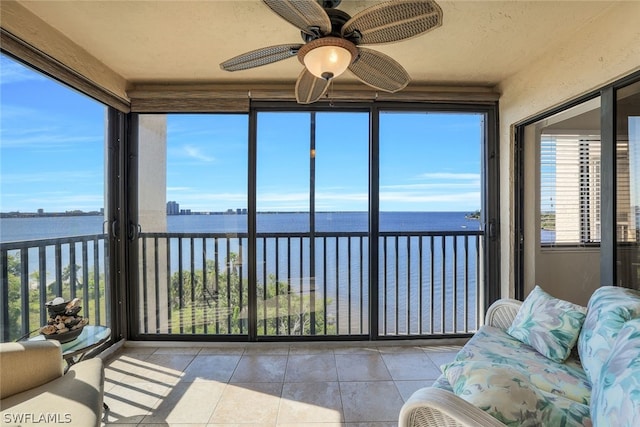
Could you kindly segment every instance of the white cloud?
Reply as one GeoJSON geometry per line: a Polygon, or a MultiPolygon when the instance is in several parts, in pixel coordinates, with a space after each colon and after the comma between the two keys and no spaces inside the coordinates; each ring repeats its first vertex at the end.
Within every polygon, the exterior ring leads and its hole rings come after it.
{"type": "Polygon", "coordinates": [[[189,192],[194,191],[194,188],[190,187],[167,187],[167,193],[182,192],[189,192]]]}
{"type": "Polygon", "coordinates": [[[93,181],[102,183],[104,177],[101,171],[89,171],[68,170],[64,171],[58,171],[30,173],[2,173],[2,184],[14,184],[37,183],[43,182],[50,183],[79,182],[93,181]]]}
{"type": "Polygon", "coordinates": [[[429,179],[452,180],[480,180],[482,175],[475,173],[461,173],[439,172],[435,173],[425,173],[418,176],[418,178],[423,179],[429,179]]]}
{"type": "Polygon", "coordinates": [[[43,81],[47,80],[44,76],[4,56],[0,57],[0,84],[4,85],[6,84],[19,83],[38,80],[43,81]]]}
{"type": "Polygon", "coordinates": [[[480,201],[481,193],[479,192],[452,193],[442,194],[423,194],[407,192],[380,192],[380,200],[386,202],[413,203],[431,203],[450,202],[454,203],[463,202],[471,202],[480,201]]]}
{"type": "Polygon", "coordinates": [[[202,152],[199,148],[191,145],[187,145],[183,147],[183,149],[186,156],[200,161],[207,162],[211,162],[215,161],[215,158],[207,155],[202,152]]]}
{"type": "Polygon", "coordinates": [[[396,190],[419,191],[438,190],[475,189],[480,187],[480,181],[473,181],[462,183],[458,182],[454,183],[449,182],[435,183],[411,184],[384,185],[380,187],[382,191],[387,190],[396,190]]]}

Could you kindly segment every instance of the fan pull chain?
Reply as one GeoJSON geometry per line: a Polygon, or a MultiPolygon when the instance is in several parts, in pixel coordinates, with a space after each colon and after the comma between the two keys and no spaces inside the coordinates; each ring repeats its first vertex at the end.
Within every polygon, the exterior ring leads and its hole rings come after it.
{"type": "Polygon", "coordinates": [[[334,107],[335,106],[333,100],[333,80],[332,78],[329,82],[329,87],[327,91],[326,96],[329,102],[329,106],[332,107],[334,107]]]}

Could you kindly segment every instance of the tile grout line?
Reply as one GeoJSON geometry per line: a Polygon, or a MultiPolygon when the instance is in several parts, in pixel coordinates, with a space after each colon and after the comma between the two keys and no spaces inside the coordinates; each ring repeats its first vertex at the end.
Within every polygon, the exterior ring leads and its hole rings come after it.
{"type": "Polygon", "coordinates": [[[340,399],[340,403],[341,411],[342,417],[341,415],[342,420],[341,425],[346,425],[346,416],[344,403],[342,393],[342,388],[339,374],[337,361],[335,351],[336,350],[332,349],[331,352],[333,356],[334,365],[336,370],[336,380],[338,384],[338,391],[340,399]]]}

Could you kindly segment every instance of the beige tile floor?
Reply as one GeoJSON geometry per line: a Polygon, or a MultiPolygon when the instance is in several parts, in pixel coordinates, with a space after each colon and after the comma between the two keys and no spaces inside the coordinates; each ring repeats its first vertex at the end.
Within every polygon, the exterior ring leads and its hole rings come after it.
{"type": "Polygon", "coordinates": [[[224,345],[213,347],[126,347],[106,363],[105,400],[110,409],[105,415],[105,425],[210,427],[223,426],[255,426],[380,427],[395,426],[400,408],[415,390],[430,385],[440,374],[439,366],[452,360],[459,347],[406,344],[401,346],[328,343],[290,345],[262,343],[247,345],[224,345]]]}

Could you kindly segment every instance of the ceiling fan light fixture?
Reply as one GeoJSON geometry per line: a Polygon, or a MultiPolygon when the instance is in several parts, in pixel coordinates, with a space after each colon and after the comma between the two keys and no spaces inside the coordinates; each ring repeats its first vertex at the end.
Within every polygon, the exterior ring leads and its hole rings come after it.
{"type": "Polygon", "coordinates": [[[352,43],[347,40],[336,37],[326,37],[314,40],[306,44],[299,50],[298,55],[299,60],[303,63],[310,73],[319,78],[329,80],[339,76],[352,64],[357,55],[357,47],[352,43]]]}

